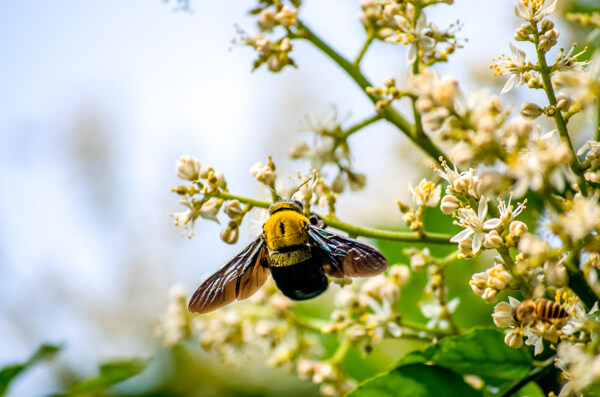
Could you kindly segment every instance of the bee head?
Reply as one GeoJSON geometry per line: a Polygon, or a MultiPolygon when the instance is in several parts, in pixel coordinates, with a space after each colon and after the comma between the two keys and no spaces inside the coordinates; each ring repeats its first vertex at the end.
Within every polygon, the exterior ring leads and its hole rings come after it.
{"type": "Polygon", "coordinates": [[[273,203],[269,208],[269,214],[271,215],[278,211],[285,210],[292,210],[302,214],[303,210],[303,204],[297,200],[289,200],[284,200],[273,203]]]}

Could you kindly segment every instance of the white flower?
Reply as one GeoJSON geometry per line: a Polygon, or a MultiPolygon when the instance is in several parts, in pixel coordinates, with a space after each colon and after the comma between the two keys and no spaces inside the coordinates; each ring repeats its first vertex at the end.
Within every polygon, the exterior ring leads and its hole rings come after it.
{"type": "Polygon", "coordinates": [[[569,310],[571,314],[571,317],[567,323],[561,328],[562,333],[566,335],[571,335],[575,333],[580,331],[585,325],[587,320],[586,319],[587,315],[594,313],[598,310],[598,302],[595,302],[593,306],[587,314],[586,313],[582,304],[578,302],[571,306],[569,310]]]}
{"type": "Polygon", "coordinates": [[[525,52],[519,49],[510,42],[509,45],[511,51],[512,57],[506,57],[502,55],[498,58],[497,63],[490,66],[490,68],[494,69],[494,75],[496,76],[504,74],[506,72],[512,74],[502,89],[501,93],[505,93],[509,91],[514,87],[516,82],[518,87],[524,84],[524,80],[523,73],[530,69],[530,64],[525,62],[525,52]]]}
{"type": "Polygon", "coordinates": [[[449,168],[445,160],[441,164],[441,165],[443,169],[440,169],[436,167],[432,170],[442,178],[448,182],[449,186],[452,186],[454,183],[461,175],[458,171],[455,164],[453,170],[449,168]]]}
{"type": "Polygon", "coordinates": [[[416,188],[413,188],[412,184],[409,184],[408,189],[412,196],[413,202],[418,206],[436,207],[440,200],[441,194],[441,185],[437,185],[434,183],[423,178],[419,183],[416,188]]]}
{"type": "Polygon", "coordinates": [[[499,200],[498,210],[499,208],[499,217],[501,220],[503,225],[509,225],[525,208],[526,200],[522,203],[517,203],[517,207],[515,208],[511,205],[512,193],[511,193],[508,200],[509,201],[499,200]]]}
{"type": "Polygon", "coordinates": [[[200,162],[195,158],[188,155],[184,155],[179,158],[176,162],[176,172],[178,177],[182,179],[190,181],[194,181],[199,178],[200,162]]]}
{"type": "Polygon", "coordinates": [[[544,348],[543,343],[543,339],[541,335],[536,334],[534,330],[533,330],[529,327],[528,327],[524,329],[525,335],[526,337],[527,335],[527,339],[525,342],[526,345],[534,346],[534,355],[537,355],[543,352],[544,348]]]}
{"type": "Polygon", "coordinates": [[[396,315],[392,309],[392,306],[389,300],[384,300],[381,304],[376,300],[369,297],[368,300],[368,305],[374,313],[369,315],[365,319],[366,326],[370,329],[372,336],[372,342],[380,342],[387,332],[394,337],[400,337],[403,332],[401,326],[395,321],[397,320],[396,315]]]}
{"type": "Polygon", "coordinates": [[[590,161],[591,168],[597,168],[600,164],[600,142],[588,140],[582,147],[578,150],[577,155],[581,155],[587,151],[586,160],[590,161]]]}
{"type": "Polygon", "coordinates": [[[589,197],[585,197],[577,193],[573,199],[571,208],[569,212],[562,214],[557,218],[556,223],[565,234],[576,240],[580,240],[589,234],[594,232],[598,232],[600,228],[600,206],[598,202],[598,198],[594,195],[589,197]]]}
{"type": "Polygon", "coordinates": [[[220,208],[222,201],[218,199],[211,199],[200,206],[200,201],[194,199],[191,203],[187,198],[177,201],[187,207],[188,209],[184,211],[168,214],[174,218],[173,223],[178,226],[186,226],[191,222],[192,229],[196,219],[200,217],[220,223],[216,215],[220,208]]]}
{"type": "Polygon", "coordinates": [[[457,307],[460,302],[459,298],[455,298],[446,303],[446,309],[436,300],[427,301],[421,304],[421,311],[424,316],[430,319],[426,325],[427,328],[432,329],[438,328],[441,329],[445,329],[449,328],[449,322],[445,317],[449,314],[453,313],[457,307]]]}
{"type": "Polygon", "coordinates": [[[499,226],[501,222],[499,218],[494,218],[487,220],[485,220],[488,208],[487,203],[487,198],[483,195],[479,201],[477,215],[471,207],[463,208],[458,209],[458,217],[459,221],[456,223],[465,229],[452,237],[450,241],[458,243],[472,236],[472,252],[477,253],[480,249],[482,245],[485,233],[487,231],[494,229],[499,226]]]}
{"type": "Polygon", "coordinates": [[[494,307],[494,312],[492,315],[494,322],[498,327],[502,328],[506,328],[515,324],[514,317],[514,312],[520,303],[518,300],[512,297],[509,297],[509,303],[505,302],[501,302],[494,307]]]}
{"type": "Polygon", "coordinates": [[[387,37],[385,41],[392,43],[410,44],[409,50],[407,56],[408,65],[412,65],[417,58],[419,46],[420,47],[427,52],[431,51],[435,45],[435,40],[421,32],[428,27],[425,15],[422,12],[414,28],[403,18],[398,15],[394,15],[394,19],[398,27],[397,34],[387,37]]]}
{"type": "Polygon", "coordinates": [[[256,180],[264,184],[269,186],[273,183],[275,179],[275,175],[273,171],[269,165],[265,165],[257,161],[250,169],[250,173],[254,176],[256,180]]]}
{"type": "Polygon", "coordinates": [[[577,45],[573,45],[567,54],[565,54],[561,51],[557,56],[556,66],[557,70],[561,72],[573,70],[574,71],[582,71],[587,70],[583,67],[589,64],[588,60],[581,61],[577,61],[578,57],[583,54],[587,51],[587,47],[582,51],[574,55],[572,55],[577,45]]]}
{"type": "Polygon", "coordinates": [[[547,4],[545,0],[517,0],[516,4],[514,8],[516,16],[529,22],[539,22],[548,15],[553,13],[556,6],[557,0],[550,0],[547,4]]]}

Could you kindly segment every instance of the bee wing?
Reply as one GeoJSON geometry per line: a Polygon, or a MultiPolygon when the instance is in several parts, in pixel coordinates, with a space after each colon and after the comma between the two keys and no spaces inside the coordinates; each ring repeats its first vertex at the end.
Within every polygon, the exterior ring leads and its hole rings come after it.
{"type": "Polygon", "coordinates": [[[260,235],[245,249],[200,285],[191,298],[188,306],[189,312],[205,313],[215,310],[236,300],[242,300],[250,297],[264,284],[270,272],[268,265],[268,252],[260,235]]]}
{"type": "Polygon", "coordinates": [[[372,247],[353,239],[334,234],[313,226],[308,225],[308,233],[311,243],[317,250],[320,254],[324,269],[327,274],[334,277],[365,277],[377,275],[388,269],[388,263],[386,259],[379,251],[372,247]]]}

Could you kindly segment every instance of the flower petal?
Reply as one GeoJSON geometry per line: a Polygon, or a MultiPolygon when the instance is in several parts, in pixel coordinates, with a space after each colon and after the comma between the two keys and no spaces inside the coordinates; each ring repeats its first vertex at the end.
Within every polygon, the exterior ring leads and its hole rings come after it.
{"type": "Polygon", "coordinates": [[[504,86],[501,92],[501,94],[503,94],[510,91],[513,88],[516,81],[517,76],[513,74],[508,80],[504,86]]]}
{"type": "Polygon", "coordinates": [[[484,234],[482,233],[477,233],[473,236],[472,245],[472,251],[473,253],[477,253],[480,249],[482,245],[484,234]]]}
{"type": "Polygon", "coordinates": [[[473,230],[467,228],[461,231],[454,236],[450,239],[450,242],[457,243],[462,241],[471,236],[474,232],[473,230]]]}
{"type": "Polygon", "coordinates": [[[483,229],[487,231],[494,229],[495,229],[501,224],[501,220],[498,218],[491,218],[493,219],[486,220],[483,224],[483,229]]]}
{"type": "Polygon", "coordinates": [[[480,199],[478,206],[478,218],[483,221],[483,220],[487,214],[488,208],[487,202],[487,198],[483,195],[480,199]]]}

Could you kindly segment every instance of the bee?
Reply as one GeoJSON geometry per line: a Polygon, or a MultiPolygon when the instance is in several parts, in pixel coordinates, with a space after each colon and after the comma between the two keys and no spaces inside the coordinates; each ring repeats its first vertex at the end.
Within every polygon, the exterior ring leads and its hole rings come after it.
{"type": "Polygon", "coordinates": [[[536,301],[530,300],[525,300],[517,306],[514,316],[517,321],[525,325],[529,325],[533,323],[538,319],[547,322],[559,321],[570,316],[569,312],[562,306],[558,303],[547,299],[540,299],[536,301]]]}
{"type": "Polygon", "coordinates": [[[296,200],[280,200],[269,207],[269,218],[263,226],[263,233],[259,236],[246,248],[200,285],[191,298],[189,304],[189,312],[205,313],[215,310],[234,301],[248,298],[260,289],[270,274],[279,290],[286,296],[293,300],[305,300],[318,296],[328,288],[328,276],[339,278],[346,277],[365,277],[377,275],[388,269],[388,263],[385,257],[375,248],[352,239],[322,230],[325,223],[314,215],[309,218],[303,215],[303,204],[296,200]]]}

